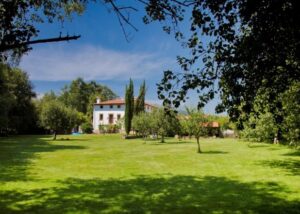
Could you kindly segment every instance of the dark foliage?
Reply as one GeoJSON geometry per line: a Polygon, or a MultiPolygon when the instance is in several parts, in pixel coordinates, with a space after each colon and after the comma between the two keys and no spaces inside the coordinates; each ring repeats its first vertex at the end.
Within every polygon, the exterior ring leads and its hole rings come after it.
{"type": "Polygon", "coordinates": [[[132,79],[130,79],[129,86],[126,86],[125,101],[125,130],[127,135],[129,135],[130,131],[131,131],[132,121],[134,110],[134,87],[132,79]]]}

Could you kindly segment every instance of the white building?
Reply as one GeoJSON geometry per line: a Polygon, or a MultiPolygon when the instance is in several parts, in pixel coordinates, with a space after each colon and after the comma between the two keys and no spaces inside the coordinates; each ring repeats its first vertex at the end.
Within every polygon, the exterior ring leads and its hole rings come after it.
{"type": "MultiPolygon", "coordinates": [[[[94,105],[93,108],[93,128],[95,133],[99,133],[99,125],[103,125],[116,124],[118,120],[119,120],[124,117],[125,113],[125,100],[123,99],[117,98],[119,99],[110,100],[101,102],[99,98],[97,101],[94,105]]],[[[156,107],[148,103],[145,103],[145,111],[148,112],[152,111],[152,109],[156,107]]]]}

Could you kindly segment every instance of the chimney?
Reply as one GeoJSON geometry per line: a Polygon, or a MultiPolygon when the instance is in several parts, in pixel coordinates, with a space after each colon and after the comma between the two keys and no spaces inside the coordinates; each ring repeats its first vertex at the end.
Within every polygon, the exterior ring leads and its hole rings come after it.
{"type": "Polygon", "coordinates": [[[96,99],[96,103],[98,104],[102,101],[101,100],[98,96],[96,99]]]}

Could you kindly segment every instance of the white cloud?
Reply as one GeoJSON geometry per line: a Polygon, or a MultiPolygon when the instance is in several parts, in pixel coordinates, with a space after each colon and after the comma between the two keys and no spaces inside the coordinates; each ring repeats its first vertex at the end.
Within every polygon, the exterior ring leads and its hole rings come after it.
{"type": "Polygon", "coordinates": [[[25,56],[23,58],[19,66],[29,74],[31,80],[57,81],[62,80],[72,80],[78,77],[82,77],[86,80],[123,80],[131,77],[135,79],[147,78],[153,76],[161,75],[162,71],[171,67],[174,62],[171,59],[162,57],[158,54],[138,52],[124,52],[111,50],[100,47],[84,46],[68,49],[63,46],[54,46],[46,47],[35,49],[25,56]]]}

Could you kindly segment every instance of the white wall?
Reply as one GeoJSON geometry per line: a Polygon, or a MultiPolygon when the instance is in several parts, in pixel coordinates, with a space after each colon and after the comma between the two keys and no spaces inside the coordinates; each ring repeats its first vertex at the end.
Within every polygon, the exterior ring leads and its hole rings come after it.
{"type": "Polygon", "coordinates": [[[121,105],[119,109],[117,105],[113,105],[113,108],[110,108],[110,105],[103,105],[102,104],[103,108],[100,108],[100,105],[94,105],[93,116],[93,126],[94,132],[98,132],[99,130],[99,125],[108,125],[109,123],[109,114],[113,114],[113,124],[116,124],[117,122],[117,115],[120,114],[121,116],[121,118],[123,118],[125,113],[125,105],[121,105]],[[103,114],[103,119],[101,122],[100,119],[100,114],[103,114]]]}

